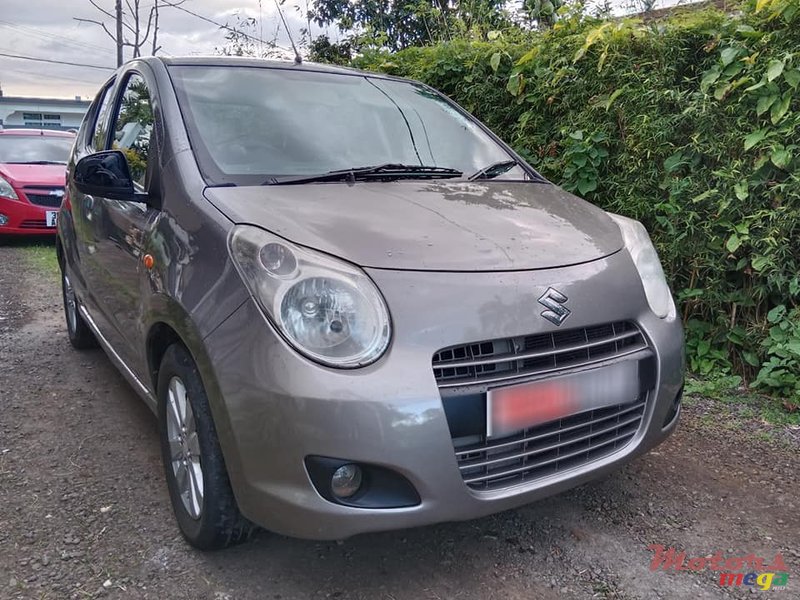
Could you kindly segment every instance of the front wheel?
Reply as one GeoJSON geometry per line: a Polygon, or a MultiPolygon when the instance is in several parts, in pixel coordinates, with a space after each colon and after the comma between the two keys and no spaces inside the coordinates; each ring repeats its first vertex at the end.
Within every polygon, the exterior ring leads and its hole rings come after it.
{"type": "Polygon", "coordinates": [[[97,340],[82,316],[79,310],[79,304],[71,281],[64,266],[62,273],[62,293],[68,337],[71,344],[74,348],[81,350],[97,347],[97,340]]]}
{"type": "Polygon", "coordinates": [[[188,351],[182,344],[174,344],[167,349],[161,364],[158,381],[158,411],[161,446],[166,478],[172,505],[181,533],[191,545],[203,550],[216,550],[244,541],[253,533],[254,526],[241,516],[231,488],[205,390],[196,365],[188,351]]]}

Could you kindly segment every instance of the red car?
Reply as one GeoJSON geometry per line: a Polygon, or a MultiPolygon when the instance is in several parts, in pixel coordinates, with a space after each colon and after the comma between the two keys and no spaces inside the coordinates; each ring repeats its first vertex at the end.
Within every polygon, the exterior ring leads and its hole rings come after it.
{"type": "Polygon", "coordinates": [[[66,166],[75,135],[67,132],[32,129],[0,129],[0,236],[7,234],[55,234],[57,213],[64,195],[66,166]]]}

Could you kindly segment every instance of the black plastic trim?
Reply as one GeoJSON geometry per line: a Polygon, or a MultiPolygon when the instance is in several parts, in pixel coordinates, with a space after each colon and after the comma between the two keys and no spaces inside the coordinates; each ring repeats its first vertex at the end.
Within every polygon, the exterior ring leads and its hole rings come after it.
{"type": "Polygon", "coordinates": [[[676,396],[673,400],[669,410],[663,422],[662,429],[666,429],[673,425],[674,422],[677,418],[680,412],[683,393],[685,388],[682,385],[676,396]]]}
{"type": "Polygon", "coordinates": [[[402,475],[384,467],[348,460],[310,455],[305,458],[305,465],[313,485],[321,496],[332,503],[357,508],[382,509],[401,508],[419,505],[421,501],[419,494],[411,483],[402,475]],[[361,488],[354,496],[347,498],[340,498],[334,495],[330,485],[333,474],[340,466],[354,464],[362,468],[363,480],[361,488]]]}

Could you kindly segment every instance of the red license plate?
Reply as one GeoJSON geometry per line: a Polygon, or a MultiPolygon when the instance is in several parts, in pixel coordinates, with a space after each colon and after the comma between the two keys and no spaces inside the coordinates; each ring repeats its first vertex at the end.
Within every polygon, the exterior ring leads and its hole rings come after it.
{"type": "Polygon", "coordinates": [[[632,402],[639,396],[638,364],[633,360],[578,373],[519,385],[492,389],[487,392],[487,437],[503,437],[518,431],[588,410],[632,402]]]}

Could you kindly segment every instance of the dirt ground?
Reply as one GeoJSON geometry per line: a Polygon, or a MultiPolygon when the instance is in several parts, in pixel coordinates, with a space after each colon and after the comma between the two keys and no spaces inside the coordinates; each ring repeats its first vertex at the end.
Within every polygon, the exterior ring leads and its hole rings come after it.
{"type": "Polygon", "coordinates": [[[755,422],[731,420],[714,402],[691,398],[678,432],[655,451],[602,480],[527,507],[475,521],[357,537],[337,543],[298,541],[262,532],[251,543],[209,555],[191,549],[182,540],[173,521],[159,457],[155,419],[99,350],[81,354],[70,347],[65,332],[57,274],[28,261],[25,246],[0,246],[0,598],[295,599],[398,599],[701,598],[745,597],[752,592],[800,599],[799,432],[755,422]],[[789,571],[788,586],[767,591],[720,587],[713,571],[650,571],[650,543],[672,546],[696,558],[720,551],[727,557],[755,554],[769,559],[782,552],[789,571]]]}

